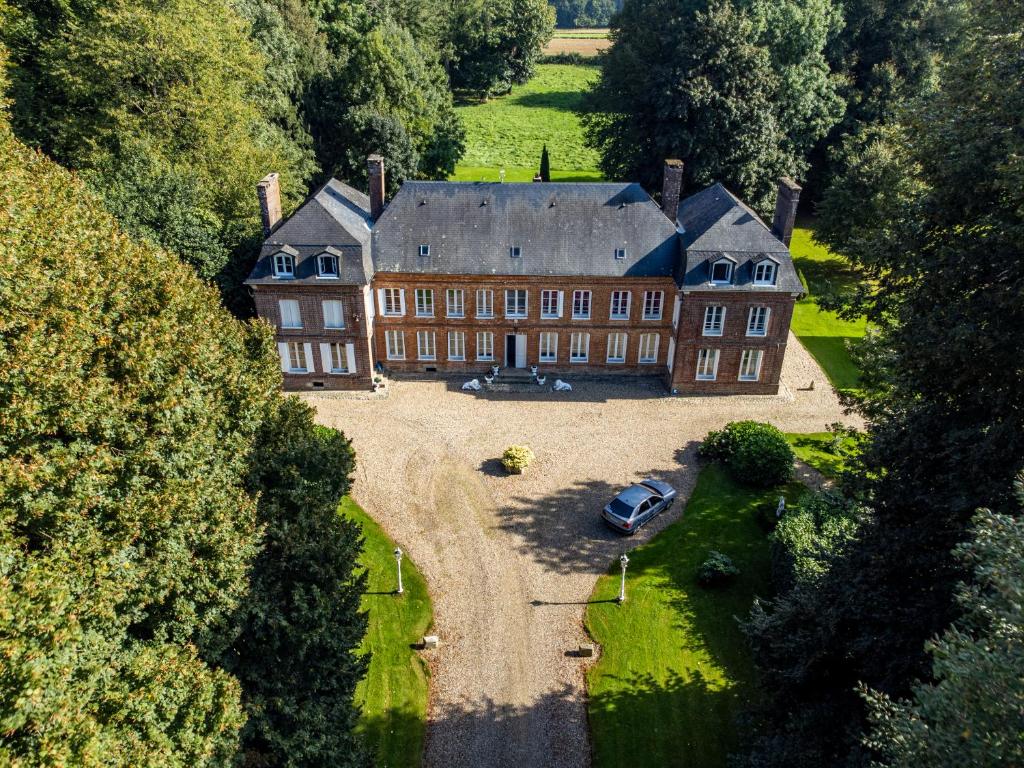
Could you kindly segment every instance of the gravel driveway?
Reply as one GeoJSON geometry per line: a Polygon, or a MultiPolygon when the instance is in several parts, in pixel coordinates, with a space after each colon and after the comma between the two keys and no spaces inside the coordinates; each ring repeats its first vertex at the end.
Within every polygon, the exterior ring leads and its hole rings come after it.
{"type": "Polygon", "coordinates": [[[425,759],[427,768],[492,767],[538,768],[589,766],[590,752],[586,722],[583,660],[566,654],[587,640],[582,623],[585,604],[596,579],[623,550],[640,544],[676,518],[686,504],[680,503],[633,538],[624,540],[600,525],[598,510],[621,487],[649,475],[669,481],[687,498],[696,479],[695,446],[709,430],[742,418],[766,419],[786,431],[821,431],[832,421],[856,422],[843,413],[820,368],[792,335],[783,374],[786,394],[774,397],[667,398],[659,384],[578,381],[575,392],[565,394],[478,396],[441,381],[395,381],[388,399],[372,400],[326,394],[304,395],[322,423],[341,429],[353,440],[359,459],[353,496],[413,558],[426,576],[434,601],[436,630],[443,644],[431,653],[432,689],[425,759]],[[530,444],[539,460],[524,476],[506,477],[497,459],[509,444],[530,444]],[[815,391],[800,391],[813,379],[815,391]]]}

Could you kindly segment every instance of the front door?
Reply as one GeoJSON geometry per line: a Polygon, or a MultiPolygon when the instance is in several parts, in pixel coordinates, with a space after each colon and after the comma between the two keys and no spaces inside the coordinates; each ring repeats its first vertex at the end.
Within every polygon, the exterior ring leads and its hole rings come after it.
{"type": "Polygon", "coordinates": [[[527,336],[524,334],[506,334],[505,359],[505,367],[525,368],[527,363],[527,336]]]}
{"type": "Polygon", "coordinates": [[[515,335],[516,345],[515,366],[518,368],[525,368],[527,364],[527,339],[526,335],[515,335]]]}
{"type": "Polygon", "coordinates": [[[506,337],[505,356],[504,361],[505,367],[513,367],[516,361],[516,334],[508,334],[506,337]]]}

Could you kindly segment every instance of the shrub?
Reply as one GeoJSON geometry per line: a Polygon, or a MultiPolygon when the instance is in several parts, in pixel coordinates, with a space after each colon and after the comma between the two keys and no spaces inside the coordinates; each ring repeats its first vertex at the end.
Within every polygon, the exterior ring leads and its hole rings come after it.
{"type": "Polygon", "coordinates": [[[535,460],[535,456],[531,449],[527,446],[511,446],[505,450],[502,459],[502,464],[509,473],[514,474],[522,474],[525,469],[535,460]]]}
{"type": "Polygon", "coordinates": [[[737,481],[756,487],[769,488],[788,482],[793,477],[795,456],[783,434],[772,425],[753,421],[731,422],[721,431],[713,431],[709,433],[699,451],[700,457],[723,462],[737,481]]]}
{"type": "Polygon", "coordinates": [[[697,570],[697,580],[700,585],[707,587],[722,586],[732,581],[740,572],[728,556],[713,549],[697,570]]]}

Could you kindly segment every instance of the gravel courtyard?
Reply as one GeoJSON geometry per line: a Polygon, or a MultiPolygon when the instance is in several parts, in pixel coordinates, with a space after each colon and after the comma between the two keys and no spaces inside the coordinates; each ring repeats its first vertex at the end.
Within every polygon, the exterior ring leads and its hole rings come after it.
{"type": "Polygon", "coordinates": [[[590,754],[586,722],[583,660],[566,654],[586,640],[581,618],[594,581],[623,550],[639,545],[678,516],[686,503],[680,503],[632,539],[623,539],[601,526],[598,511],[619,488],[648,475],[669,481],[687,497],[696,480],[695,445],[710,430],[744,417],[766,420],[786,431],[822,431],[833,421],[858,422],[844,416],[823,372],[792,335],[783,372],[784,394],[774,397],[668,398],[656,383],[577,382],[574,393],[482,396],[462,392],[444,381],[394,381],[389,398],[377,400],[323,394],[303,396],[317,408],[319,422],[344,430],[356,446],[358,465],[353,495],[419,565],[431,587],[441,648],[429,653],[433,679],[425,759],[427,768],[484,766],[526,768],[587,766],[590,754]],[[530,444],[539,459],[524,476],[506,477],[497,459],[509,444],[530,444]]]}

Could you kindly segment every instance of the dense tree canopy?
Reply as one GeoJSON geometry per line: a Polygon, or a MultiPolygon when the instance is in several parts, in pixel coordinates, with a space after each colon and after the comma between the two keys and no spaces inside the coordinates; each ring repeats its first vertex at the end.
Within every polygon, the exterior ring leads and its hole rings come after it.
{"type": "Polygon", "coordinates": [[[559,28],[607,27],[616,9],[616,3],[612,0],[552,0],[551,4],[554,8],[556,13],[556,22],[559,28]]]}

